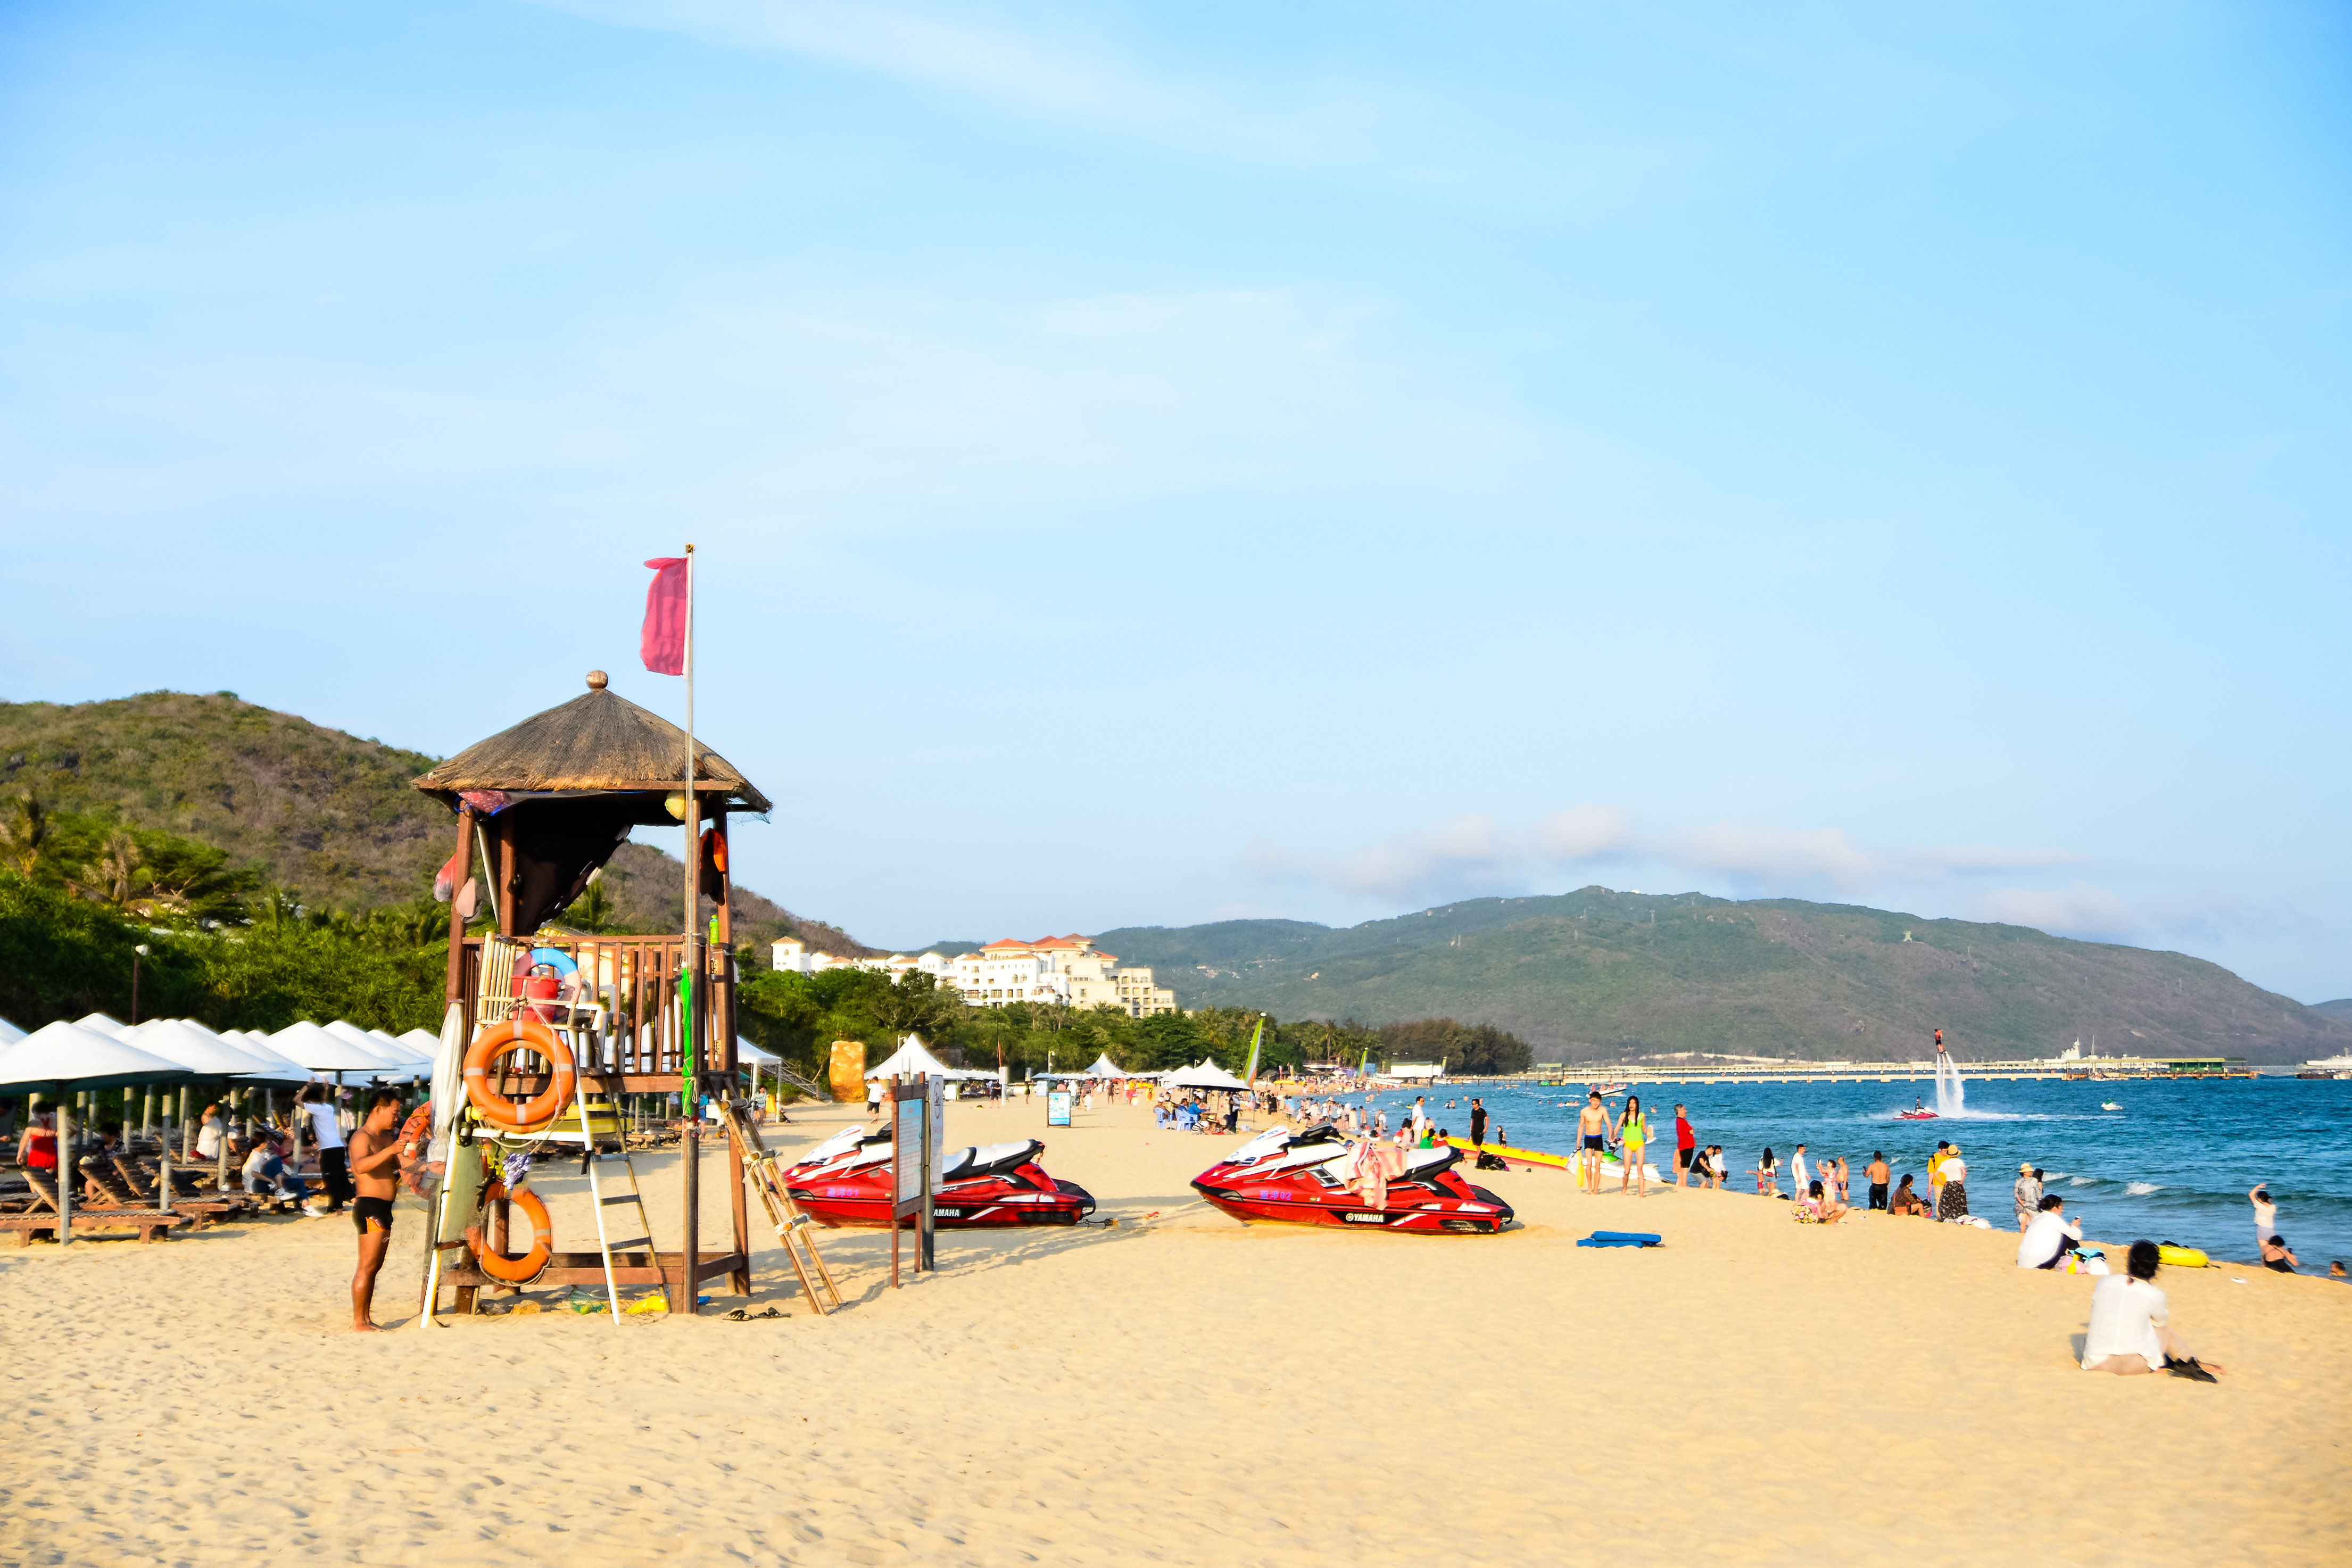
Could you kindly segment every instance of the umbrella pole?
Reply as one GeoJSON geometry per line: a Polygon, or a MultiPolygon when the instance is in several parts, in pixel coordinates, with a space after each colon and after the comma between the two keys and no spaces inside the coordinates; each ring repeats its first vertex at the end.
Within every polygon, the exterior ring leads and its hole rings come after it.
{"type": "Polygon", "coordinates": [[[69,1245],[71,1240],[71,1217],[75,1186],[79,1178],[79,1168],[71,1153],[74,1095],[66,1094],[59,1097],[58,1139],[58,1223],[57,1237],[60,1246],[69,1245]]]}

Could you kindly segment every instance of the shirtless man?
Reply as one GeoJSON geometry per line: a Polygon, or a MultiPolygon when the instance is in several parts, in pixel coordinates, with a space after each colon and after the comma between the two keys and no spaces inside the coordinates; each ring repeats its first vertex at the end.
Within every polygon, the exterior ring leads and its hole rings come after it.
{"type": "Polygon", "coordinates": [[[371,1320],[372,1299],[376,1279],[388,1250],[394,1218],[393,1207],[399,1163],[407,1150],[394,1136],[401,1116],[401,1097],[395,1090],[380,1090],[371,1095],[364,1121],[351,1137],[349,1170],[357,1192],[352,1217],[359,1232],[357,1266],[351,1290],[354,1332],[380,1332],[371,1320]]]}
{"type": "Polygon", "coordinates": [[[1888,1206],[1888,1184],[1891,1173],[1881,1151],[1874,1151],[1871,1161],[1864,1170],[1869,1184],[1868,1207],[1873,1210],[1885,1210],[1888,1206]]]}
{"type": "Polygon", "coordinates": [[[1598,1088],[1589,1092],[1588,1103],[1580,1114],[1578,1159],[1585,1195],[1591,1196],[1597,1193],[1601,1161],[1611,1132],[1610,1118],[1598,1088]]]}

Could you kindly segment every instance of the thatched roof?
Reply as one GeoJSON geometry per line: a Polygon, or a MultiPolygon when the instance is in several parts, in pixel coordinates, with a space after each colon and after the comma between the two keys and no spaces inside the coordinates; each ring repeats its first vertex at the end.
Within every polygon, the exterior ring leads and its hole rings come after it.
{"type": "MultiPolygon", "coordinates": [[[[478,743],[414,780],[415,787],[454,803],[457,791],[476,789],[522,791],[676,791],[681,789],[686,738],[680,727],[607,690],[599,672],[584,695],[478,743]]],[[[769,811],[772,803],[727,760],[697,741],[696,784],[697,795],[728,796],[756,813],[769,811]]]]}

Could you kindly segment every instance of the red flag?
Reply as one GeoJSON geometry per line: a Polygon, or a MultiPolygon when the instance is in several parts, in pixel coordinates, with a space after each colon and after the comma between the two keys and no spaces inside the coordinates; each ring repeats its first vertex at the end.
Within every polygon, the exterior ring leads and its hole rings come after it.
{"type": "Polygon", "coordinates": [[[656,573],[649,587],[641,637],[641,655],[645,667],[652,673],[672,675],[684,674],[685,643],[688,618],[688,559],[682,558],[656,558],[644,562],[656,573]]]}

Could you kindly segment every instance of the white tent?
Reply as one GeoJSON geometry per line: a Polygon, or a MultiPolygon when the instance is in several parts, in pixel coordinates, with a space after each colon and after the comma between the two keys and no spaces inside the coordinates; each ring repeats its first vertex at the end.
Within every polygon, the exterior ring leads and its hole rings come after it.
{"type": "Polygon", "coordinates": [[[421,1053],[427,1061],[437,1061],[440,1043],[438,1035],[419,1028],[414,1028],[396,1037],[397,1041],[413,1053],[421,1053]]]}
{"type": "Polygon", "coordinates": [[[0,1049],[26,1038],[26,1032],[4,1019],[0,1019],[0,1049]]]}
{"type": "Polygon", "coordinates": [[[95,1011],[74,1021],[77,1028],[118,1038],[122,1038],[127,1026],[101,1012],[95,1011]]]}
{"type": "Polygon", "coordinates": [[[740,1061],[764,1069],[780,1065],[782,1060],[780,1056],[767,1051],[739,1035],[736,1044],[738,1057],[740,1061]]]}
{"type": "Polygon", "coordinates": [[[177,1063],[143,1051],[108,1033],[61,1021],[50,1023],[0,1051],[0,1093],[46,1092],[59,1085],[84,1091],[188,1078],[188,1070],[177,1063]]]}
{"type": "Polygon", "coordinates": [[[271,1049],[287,1060],[314,1073],[356,1072],[373,1074],[387,1072],[390,1064],[383,1058],[309,1020],[299,1020],[268,1037],[271,1049]]]}
{"type": "Polygon", "coordinates": [[[272,1058],[247,1051],[186,1020],[168,1019],[140,1026],[134,1042],[137,1048],[205,1077],[226,1077],[257,1074],[282,1075],[285,1066],[272,1058]]]}
{"type": "Polygon", "coordinates": [[[1246,1092],[1248,1085],[1205,1058],[1201,1064],[1163,1075],[1162,1082],[1176,1088],[1246,1092]]]}
{"type": "Polygon", "coordinates": [[[1098,1054],[1097,1061],[1085,1071],[1084,1076],[1100,1079],[1122,1080],[1140,1076],[1126,1071],[1112,1062],[1107,1054],[1098,1054]]]}
{"type": "Polygon", "coordinates": [[[326,1032],[375,1056],[394,1070],[412,1070],[426,1065],[413,1053],[373,1032],[362,1030],[345,1019],[338,1019],[321,1026],[326,1032]]]}
{"type": "Polygon", "coordinates": [[[952,1080],[992,1080],[997,1075],[993,1072],[952,1069],[940,1062],[924,1046],[917,1035],[910,1033],[903,1038],[900,1047],[882,1063],[866,1071],[864,1075],[866,1080],[886,1079],[895,1075],[929,1075],[952,1080]]]}

